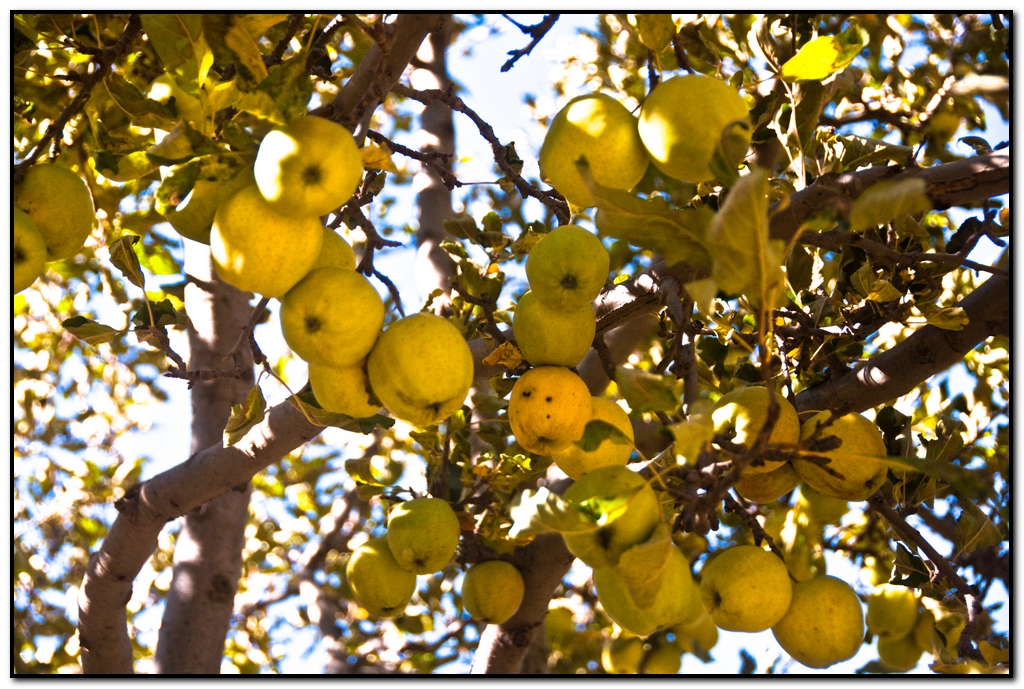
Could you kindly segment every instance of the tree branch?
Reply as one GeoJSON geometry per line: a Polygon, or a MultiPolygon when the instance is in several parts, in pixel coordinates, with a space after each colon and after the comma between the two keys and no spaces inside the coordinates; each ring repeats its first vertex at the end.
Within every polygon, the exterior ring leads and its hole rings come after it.
{"type": "Polygon", "coordinates": [[[537,25],[525,26],[517,22],[506,14],[502,16],[512,23],[525,34],[531,36],[531,40],[528,45],[521,49],[510,50],[507,54],[512,57],[499,69],[503,73],[509,71],[519,59],[530,54],[535,46],[540,42],[553,26],[558,19],[560,15],[556,13],[546,15],[537,25]]]}

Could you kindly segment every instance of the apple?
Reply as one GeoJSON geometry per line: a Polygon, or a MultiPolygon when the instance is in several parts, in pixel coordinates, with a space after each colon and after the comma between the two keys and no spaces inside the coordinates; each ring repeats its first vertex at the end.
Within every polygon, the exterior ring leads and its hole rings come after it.
{"type": "MultiPolygon", "coordinates": [[[[722,396],[716,404],[712,416],[715,433],[723,434],[733,430],[735,434],[732,442],[749,448],[756,440],[767,419],[770,405],[770,391],[763,387],[744,387],[730,392],[722,396]]],[[[779,409],[778,417],[769,437],[769,443],[784,445],[797,445],[800,439],[800,423],[796,410],[785,398],[777,394],[779,409]]],[[[767,473],[779,468],[785,462],[767,461],[762,465],[744,467],[743,474],[767,473]]]]}
{"type": "Polygon", "coordinates": [[[305,276],[315,263],[323,241],[323,226],[316,217],[296,219],[275,212],[264,200],[253,184],[239,190],[222,202],[215,215],[210,237],[210,248],[216,272],[220,279],[241,290],[256,292],[266,297],[281,298],[305,276]]]}
{"type": "Polygon", "coordinates": [[[603,186],[627,191],[641,181],[649,164],[649,159],[637,129],[637,119],[617,100],[607,94],[593,93],[572,98],[552,119],[539,154],[539,162],[542,178],[553,186],[573,205],[586,208],[597,205],[576,166],[577,159],[584,157],[596,182],[603,186]]]}
{"type": "Polygon", "coordinates": [[[516,566],[501,560],[490,560],[472,566],[465,574],[462,585],[462,601],[465,608],[474,619],[489,624],[502,624],[512,617],[518,609],[523,599],[525,591],[525,584],[522,576],[516,566]]]}
{"type": "Polygon", "coordinates": [[[591,417],[592,405],[589,389],[580,377],[565,367],[543,366],[529,370],[521,376],[512,389],[508,409],[508,416],[513,434],[520,445],[528,451],[543,455],[549,455],[565,449],[582,438],[587,423],[591,417]]]}
{"type": "Polygon", "coordinates": [[[681,667],[681,654],[679,648],[673,644],[666,641],[662,641],[654,646],[648,653],[642,665],[643,674],[654,675],[673,675],[678,674],[681,667]]]}
{"type": "Polygon", "coordinates": [[[861,602],[851,587],[839,578],[822,575],[793,585],[792,600],[789,608],[781,620],[772,627],[773,634],[783,649],[799,662],[807,667],[819,669],[825,668],[853,657],[857,652],[864,638],[865,632],[861,602]]]}
{"type": "Polygon", "coordinates": [[[768,629],[777,623],[789,608],[792,597],[792,586],[786,566],[780,558],[758,546],[740,545],[725,550],[707,563],[701,572],[700,591],[704,607],[717,627],[728,631],[757,632],[768,629]]]}
{"type": "Polygon", "coordinates": [[[384,304],[376,290],[364,276],[350,269],[326,267],[312,270],[284,296],[280,311],[281,326],[285,340],[295,353],[307,362],[337,367],[354,366],[367,357],[380,334],[384,319],[384,304]]]}
{"type": "Polygon", "coordinates": [[[706,611],[702,610],[700,617],[695,621],[685,625],[676,625],[673,629],[677,643],[683,651],[691,653],[699,657],[703,660],[708,656],[708,652],[716,645],[719,637],[718,628],[706,611]]]}
{"type": "Polygon", "coordinates": [[[618,442],[611,438],[605,438],[596,449],[587,452],[574,443],[565,449],[551,455],[556,465],[571,478],[579,480],[585,473],[608,466],[624,466],[628,461],[633,449],[634,432],[628,416],[619,405],[612,401],[597,397],[591,397],[591,415],[589,421],[599,420],[612,424],[629,438],[630,443],[618,442]]]}
{"type": "Polygon", "coordinates": [[[638,124],[639,135],[655,166],[670,177],[696,184],[713,180],[712,160],[724,141],[725,145],[721,152],[725,163],[734,167],[744,158],[751,136],[748,109],[743,99],[729,83],[716,78],[700,75],[685,75],[671,78],[657,85],[644,101],[638,124]]]}
{"type": "Polygon", "coordinates": [[[601,666],[607,674],[637,674],[644,657],[644,642],[639,637],[626,635],[613,639],[608,639],[602,647],[601,656],[601,666]]]}
{"type": "Polygon", "coordinates": [[[374,397],[365,369],[365,362],[360,362],[352,366],[338,367],[310,363],[308,367],[309,382],[318,403],[326,410],[347,415],[356,418],[363,418],[375,415],[381,410],[382,404],[374,397]]]}
{"type": "Polygon", "coordinates": [[[922,655],[922,651],[916,643],[912,634],[902,638],[886,637],[879,637],[877,644],[879,659],[884,666],[897,672],[905,672],[915,668],[922,655]]]}
{"type": "Polygon", "coordinates": [[[363,168],[360,152],[350,132],[338,123],[312,115],[304,115],[293,120],[283,128],[274,130],[266,135],[260,145],[254,167],[256,183],[262,195],[277,212],[293,217],[322,216],[336,210],[351,198],[362,176],[363,168]]]}
{"type": "Polygon", "coordinates": [[[32,220],[47,249],[46,262],[73,257],[83,246],[95,225],[95,211],[91,194],[87,185],[77,174],[65,167],[52,163],[37,163],[28,169],[21,182],[14,189],[14,206],[28,215],[32,220]]]}
{"type": "Polygon", "coordinates": [[[532,291],[527,291],[516,305],[513,320],[513,330],[517,345],[524,357],[534,366],[549,365],[574,367],[580,363],[592,346],[596,330],[596,319],[593,307],[589,302],[572,308],[556,309],[544,306],[532,291]]]}
{"type": "Polygon", "coordinates": [[[553,230],[542,238],[531,250],[527,258],[525,269],[530,286],[536,297],[541,303],[553,309],[567,310],[590,303],[599,295],[607,280],[610,266],[609,254],[598,237],[581,227],[574,225],[564,225],[553,230]]]}
{"type": "Polygon", "coordinates": [[[889,584],[883,584],[875,587],[868,599],[866,622],[868,631],[877,636],[885,638],[902,639],[912,632],[917,622],[918,614],[918,598],[915,590],[904,586],[889,584]]]}
{"type": "Polygon", "coordinates": [[[463,336],[451,322],[432,313],[419,313],[402,319],[392,324],[381,334],[368,359],[367,370],[372,389],[388,410],[396,417],[422,427],[435,424],[445,419],[462,406],[473,382],[474,366],[472,354],[463,336]]]}
{"type": "Polygon", "coordinates": [[[461,527],[455,512],[446,501],[436,498],[418,498],[396,505],[390,512],[387,525],[387,542],[399,565],[416,574],[431,574],[442,570],[453,558],[459,543],[461,527]]]}
{"type": "MultiPolygon", "coordinates": [[[[794,468],[804,482],[820,493],[843,500],[858,501],[866,500],[885,482],[888,468],[883,462],[874,460],[874,457],[886,458],[887,451],[882,435],[875,424],[859,414],[849,413],[837,419],[820,433],[819,438],[837,437],[843,442],[838,448],[830,451],[813,453],[831,459],[827,467],[841,474],[843,478],[836,477],[826,472],[824,468],[808,460],[798,458],[793,461],[794,468]]],[[[817,414],[803,424],[801,436],[802,441],[810,438],[814,431],[831,416],[831,412],[825,411],[817,414]]]]}
{"type": "Polygon", "coordinates": [[[801,485],[797,504],[802,511],[806,513],[811,521],[821,524],[839,524],[842,518],[850,509],[847,501],[839,498],[835,498],[819,493],[809,486],[805,484],[801,485]]]}
{"type": "Polygon", "coordinates": [[[788,461],[768,473],[751,473],[744,471],[733,486],[737,493],[749,501],[763,504],[775,501],[795,488],[799,483],[800,479],[788,461]]]}
{"type": "Polygon", "coordinates": [[[12,252],[13,274],[13,291],[17,293],[31,286],[44,271],[47,254],[47,249],[44,241],[31,218],[26,213],[15,207],[14,212],[14,227],[12,252]]]}
{"type": "Polygon", "coordinates": [[[314,268],[325,267],[331,267],[351,269],[356,269],[356,259],[351,245],[335,231],[328,227],[324,227],[324,239],[314,268]]]}
{"type": "Polygon", "coordinates": [[[392,554],[384,535],[370,540],[356,549],[352,554],[346,566],[346,578],[356,600],[372,617],[393,617],[402,614],[415,592],[417,575],[402,568],[392,554]]]}

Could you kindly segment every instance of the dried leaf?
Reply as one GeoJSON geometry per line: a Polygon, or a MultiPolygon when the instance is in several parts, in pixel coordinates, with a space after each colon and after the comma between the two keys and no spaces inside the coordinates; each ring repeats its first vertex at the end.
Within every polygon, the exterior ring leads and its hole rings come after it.
{"type": "Polygon", "coordinates": [[[137,235],[126,233],[111,244],[109,249],[111,263],[133,284],[144,289],[144,277],[138,257],[135,252],[134,245],[142,238],[137,235]]]}
{"type": "Polygon", "coordinates": [[[383,170],[397,174],[399,172],[392,159],[392,152],[386,143],[377,144],[370,142],[360,150],[361,157],[364,168],[376,170],[383,170]]]}
{"type": "Polygon", "coordinates": [[[264,419],[266,408],[266,401],[259,386],[254,386],[247,395],[244,403],[231,406],[231,413],[223,434],[225,448],[232,446],[242,439],[248,431],[264,419]]]}
{"type": "Polygon", "coordinates": [[[520,351],[513,343],[506,341],[493,350],[489,355],[482,360],[482,363],[489,366],[501,365],[511,370],[516,368],[523,362],[523,357],[520,351]]]}

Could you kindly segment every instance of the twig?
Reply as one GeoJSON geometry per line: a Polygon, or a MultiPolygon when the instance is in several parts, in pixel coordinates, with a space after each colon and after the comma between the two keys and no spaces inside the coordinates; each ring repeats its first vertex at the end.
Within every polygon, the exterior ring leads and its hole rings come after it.
{"type": "Polygon", "coordinates": [[[451,284],[451,288],[459,293],[464,301],[474,306],[478,306],[483,310],[487,324],[487,331],[494,339],[497,346],[508,339],[505,335],[499,328],[493,316],[493,305],[489,297],[489,292],[483,292],[479,298],[473,296],[466,291],[458,280],[453,280],[451,284]]]}
{"type": "Polygon", "coordinates": [[[326,45],[336,31],[345,23],[341,15],[336,15],[317,36],[310,48],[306,60],[306,72],[311,75],[316,76],[324,81],[331,81],[333,77],[329,70],[325,72],[322,67],[314,64],[322,58],[326,53],[326,45]]]}
{"type": "Polygon", "coordinates": [[[270,55],[264,56],[263,60],[266,67],[270,67],[278,64],[282,61],[284,53],[295,34],[304,16],[302,13],[294,13],[289,16],[289,20],[284,34],[270,55]]]}
{"type": "Polygon", "coordinates": [[[376,43],[383,48],[390,37],[391,33],[391,27],[383,22],[383,17],[374,25],[369,25],[362,20],[355,14],[343,14],[342,16],[346,22],[359,28],[371,38],[376,43]]]}
{"type": "Polygon", "coordinates": [[[616,379],[616,365],[604,339],[604,333],[598,332],[595,336],[592,346],[597,352],[602,368],[609,379],[613,381],[616,379]]]}
{"type": "Polygon", "coordinates": [[[724,501],[725,509],[732,512],[741,518],[751,531],[754,538],[755,545],[760,546],[762,542],[766,542],[769,546],[772,552],[785,563],[785,558],[784,554],[771,537],[763,528],[756,518],[746,510],[730,495],[727,492],[724,496],[724,501]]]}
{"type": "Polygon", "coordinates": [[[450,425],[446,425],[446,430],[442,445],[442,450],[440,462],[438,469],[428,490],[431,497],[447,500],[448,492],[448,482],[449,460],[451,444],[451,430],[450,425]]]}
{"type": "Polygon", "coordinates": [[[269,297],[263,296],[253,309],[242,328],[238,339],[229,352],[225,355],[225,359],[234,357],[249,339],[270,301],[269,297]]]}
{"type": "Polygon", "coordinates": [[[440,177],[443,184],[450,190],[464,186],[446,166],[438,162],[438,158],[447,163],[455,154],[436,151],[416,151],[390,140],[375,130],[367,130],[367,137],[378,144],[385,143],[393,152],[401,154],[418,161],[432,170],[440,177]]]}
{"type": "Polygon", "coordinates": [[[508,15],[504,13],[502,16],[513,24],[525,34],[529,35],[532,39],[528,45],[521,49],[512,50],[506,53],[512,57],[499,69],[503,73],[509,71],[519,59],[530,54],[532,50],[543,38],[553,26],[558,19],[560,15],[556,13],[546,15],[538,24],[530,26],[525,26],[517,22],[508,15]]]}

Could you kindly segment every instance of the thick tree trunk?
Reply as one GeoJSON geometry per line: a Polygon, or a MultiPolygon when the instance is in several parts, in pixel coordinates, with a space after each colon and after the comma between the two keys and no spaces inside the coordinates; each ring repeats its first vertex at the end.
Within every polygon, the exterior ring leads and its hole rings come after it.
{"type": "MultiPolygon", "coordinates": [[[[219,673],[241,567],[241,558],[251,485],[240,477],[240,488],[226,493],[194,510],[186,516],[175,545],[173,577],[159,634],[155,663],[158,673],[219,673]]],[[[218,280],[214,272],[208,248],[190,242],[186,251],[186,272],[206,283],[201,286],[191,282],[185,288],[185,310],[190,319],[188,369],[232,368],[234,362],[225,358],[237,340],[250,311],[248,294],[218,280]]],[[[228,378],[196,383],[192,390],[192,453],[197,452],[220,442],[232,405],[242,402],[252,386],[251,358],[246,350],[250,373],[243,379],[228,378]]]]}

